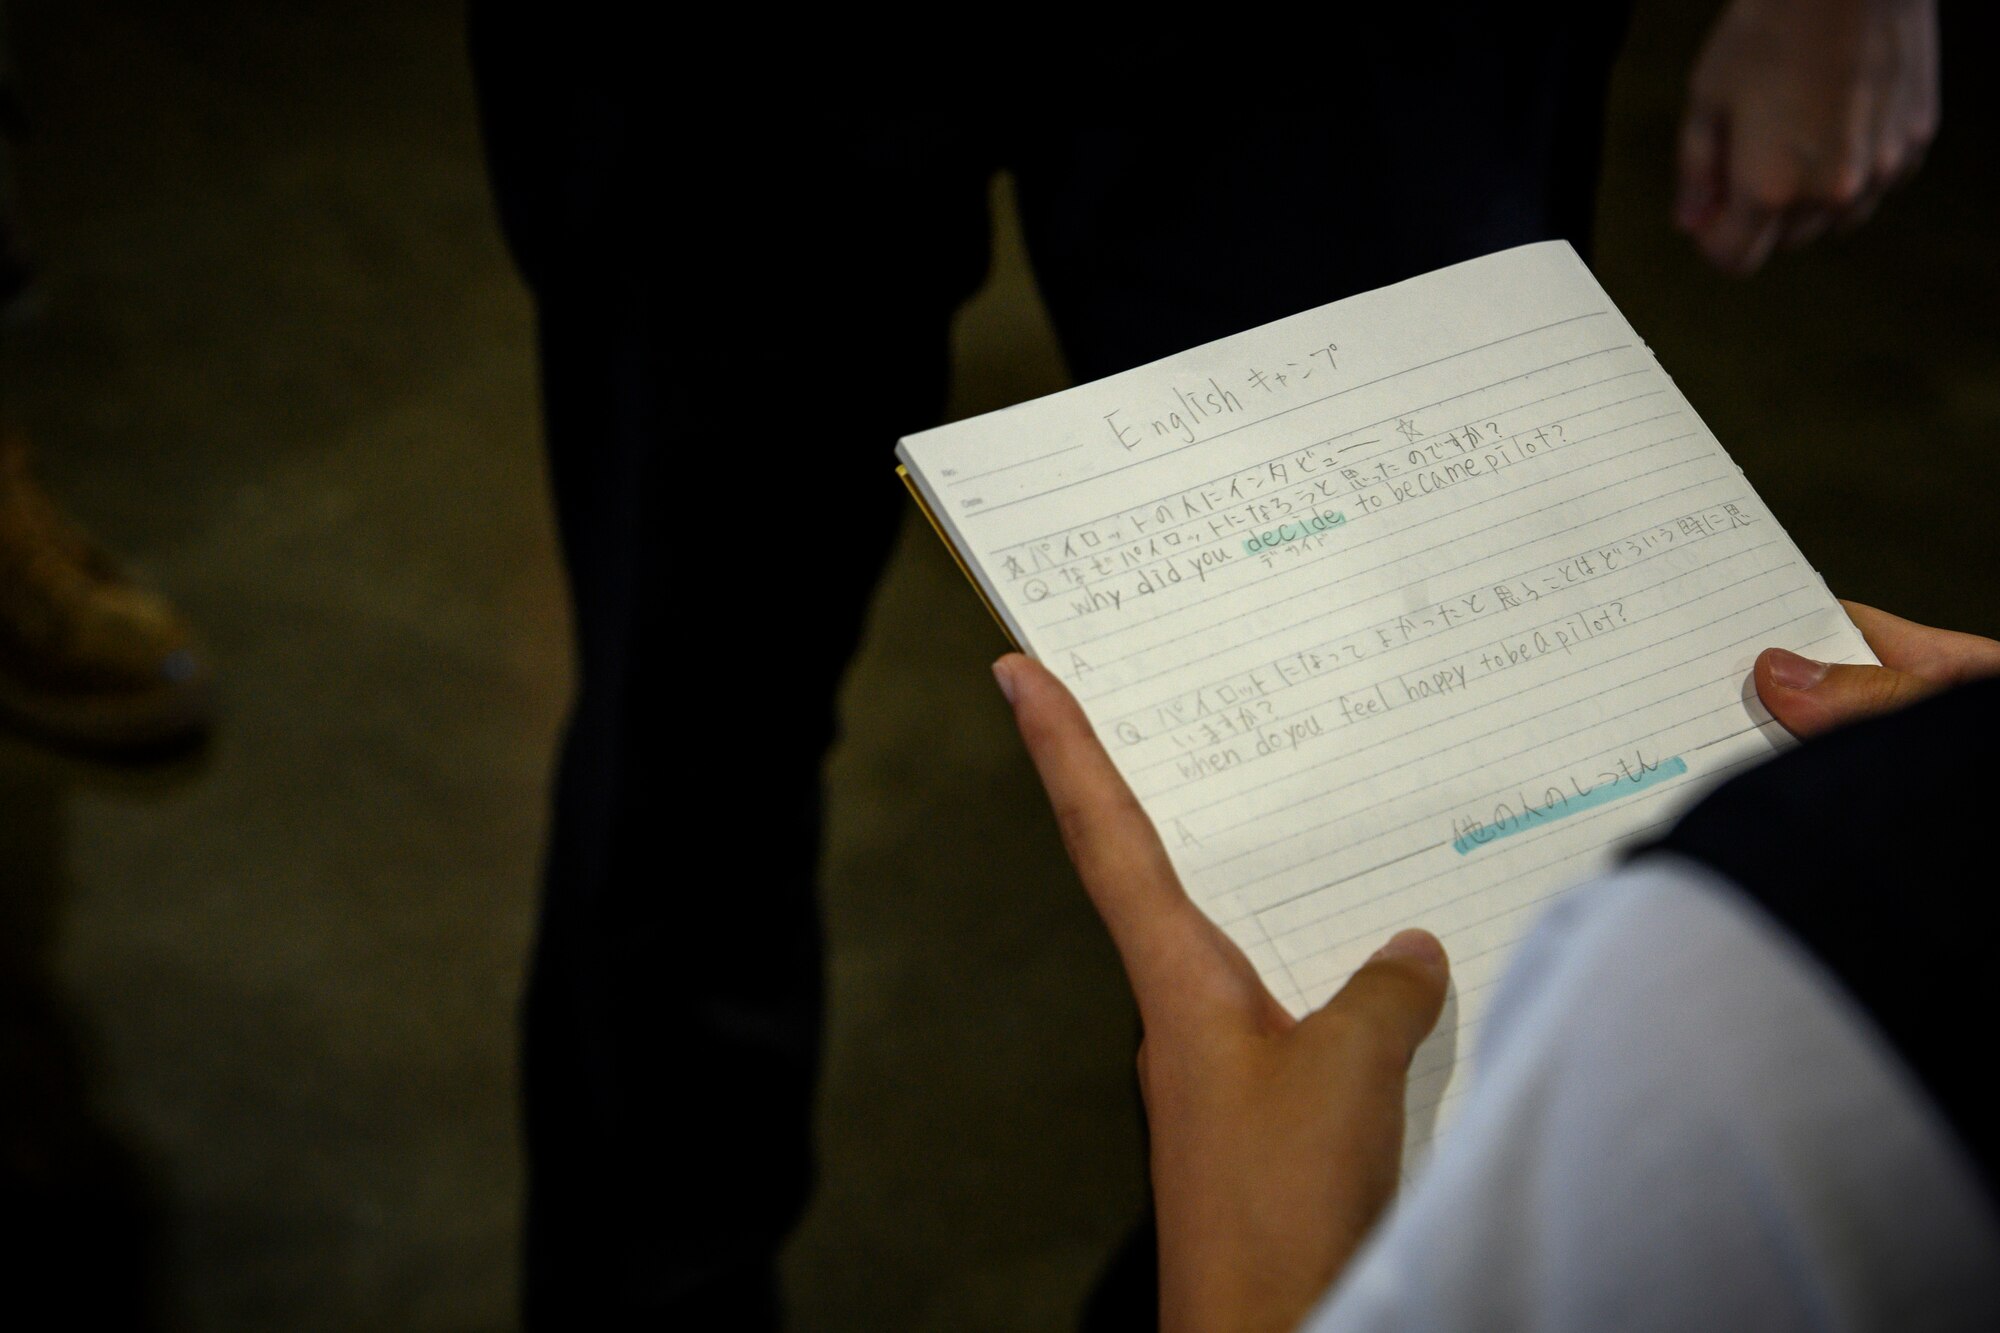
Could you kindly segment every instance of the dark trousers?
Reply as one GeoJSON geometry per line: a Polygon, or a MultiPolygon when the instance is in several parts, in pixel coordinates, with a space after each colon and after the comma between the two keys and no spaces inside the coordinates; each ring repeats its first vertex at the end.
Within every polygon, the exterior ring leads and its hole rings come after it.
{"type": "Polygon", "coordinates": [[[1346,295],[1507,246],[1562,235],[1586,243],[1605,78],[1619,23],[1595,0],[1572,4],[1425,6],[1419,19],[1372,18],[1230,34],[1221,62],[1260,77],[1200,77],[1218,56],[1166,38],[1046,42],[1008,33],[928,61],[794,37],[791,57],[748,35],[651,61],[637,36],[555,13],[476,3],[471,41],[492,182],[503,226],[537,304],[548,453],[576,620],[580,684],[560,763],[541,917],[524,1012],[529,1203],[525,1285],[531,1322],[634,1315],[738,1328],[776,1320],[772,1260],[811,1188],[810,1118],[821,1020],[822,962],[814,883],[820,836],[820,764],[835,734],[834,696],[905,502],[891,472],[896,437],[937,422],[946,397],[948,320],[987,271],[989,178],[1012,170],[1035,269],[1074,375],[1093,378],[1346,295]]]}

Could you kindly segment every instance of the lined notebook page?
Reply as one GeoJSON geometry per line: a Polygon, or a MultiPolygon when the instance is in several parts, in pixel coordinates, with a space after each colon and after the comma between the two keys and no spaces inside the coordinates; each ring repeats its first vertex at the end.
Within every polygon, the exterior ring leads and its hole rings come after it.
{"type": "Polygon", "coordinates": [[[1411,1072],[1410,1139],[1420,1153],[1464,1086],[1455,1054],[1470,1048],[1511,946],[1565,888],[1612,862],[1619,845],[1661,829],[1703,787],[1770,754],[1784,736],[1747,683],[1755,655],[1774,644],[1834,662],[1874,660],[1818,576],[1566,242],[1508,251],[1320,308],[1099,382],[905,439],[898,454],[1016,640],[1067,682],[1156,824],[1191,895],[1254,961],[1273,992],[1297,1014],[1319,1006],[1394,929],[1420,924],[1441,936],[1453,960],[1454,997],[1411,1072]]]}

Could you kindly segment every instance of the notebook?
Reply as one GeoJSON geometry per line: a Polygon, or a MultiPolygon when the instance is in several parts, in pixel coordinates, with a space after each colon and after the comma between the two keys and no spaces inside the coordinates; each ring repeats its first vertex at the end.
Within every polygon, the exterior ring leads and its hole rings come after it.
{"type": "Polygon", "coordinates": [[[901,440],[904,478],[1010,637],[1066,681],[1157,827],[1192,898],[1252,959],[1275,996],[1296,1014],[1320,1006],[1395,929],[1423,925],[1445,942],[1454,982],[1443,1020],[1410,1069],[1408,1161],[1418,1163],[1465,1088],[1464,1062],[1513,945],[1564,891],[1613,862],[1621,846],[1661,830],[1704,789],[1787,743],[1748,682],[1755,655],[1776,645],[1827,661],[1874,661],[1833,595],[1569,245],[1559,240],[1508,250],[1322,307],[1089,384],[901,440]]]}

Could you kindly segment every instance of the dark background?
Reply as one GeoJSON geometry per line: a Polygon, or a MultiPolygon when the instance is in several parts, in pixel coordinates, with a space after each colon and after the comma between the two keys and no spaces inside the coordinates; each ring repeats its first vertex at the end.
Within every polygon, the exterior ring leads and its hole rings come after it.
{"type": "MultiPolygon", "coordinates": [[[[510,1327],[520,1186],[512,1034],[552,748],[568,684],[567,632],[540,464],[527,305],[499,247],[479,165],[457,5],[424,3],[75,3],[15,4],[14,49],[35,121],[17,164],[49,300],[38,326],[4,339],[4,408],[29,426],[54,489],[199,620],[226,672],[225,722],[205,753],[136,771],[88,764],[0,737],[0,1203],[34,1228],[33,1241],[1,1262],[0,1302],[46,1294],[180,1328],[510,1327]]],[[[827,866],[833,1021],[821,1123],[826,1177],[786,1268],[801,1328],[1061,1327],[1141,1199],[1128,1014],[1113,961],[1068,873],[984,667],[1003,644],[928,532],[907,529],[849,688],[827,866]]],[[[1978,83],[1992,25],[1947,27],[1944,130],[1922,177],[1863,231],[1779,260],[1748,285],[1710,274],[1666,224],[1681,87],[1713,0],[1641,0],[1612,105],[1597,268],[1605,285],[1837,592],[1954,628],[2000,631],[2000,277],[1993,99],[1978,83]]],[[[991,283],[962,317],[955,416],[1059,388],[1063,376],[1021,257],[1001,183],[1001,243],[991,283]]],[[[660,833],[696,854],[713,832],[664,813],[660,833]]],[[[882,452],[837,464],[890,472],[882,452]]]]}

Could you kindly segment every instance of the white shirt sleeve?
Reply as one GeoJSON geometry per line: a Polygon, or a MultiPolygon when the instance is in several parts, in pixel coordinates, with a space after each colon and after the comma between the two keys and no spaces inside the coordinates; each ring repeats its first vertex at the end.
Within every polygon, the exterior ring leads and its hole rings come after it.
{"type": "Polygon", "coordinates": [[[1522,946],[1491,1012],[1468,1102],[1432,1160],[1304,1326],[1313,1333],[1385,1329],[2000,1329],[2000,1221],[1956,1138],[1866,1017],[1816,962],[1726,884],[1690,862],[1655,857],[1571,894],[1522,946]]]}

